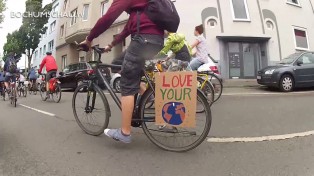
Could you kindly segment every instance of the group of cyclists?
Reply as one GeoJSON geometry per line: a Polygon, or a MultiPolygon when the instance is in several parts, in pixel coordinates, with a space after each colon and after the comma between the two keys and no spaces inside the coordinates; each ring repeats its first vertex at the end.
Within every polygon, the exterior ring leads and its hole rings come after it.
{"type": "MultiPolygon", "coordinates": [[[[124,52],[122,56],[112,62],[122,64],[120,87],[122,96],[121,98],[122,110],[122,127],[118,129],[105,129],[104,133],[111,138],[126,143],[131,143],[131,122],[134,105],[134,97],[140,90],[142,71],[146,59],[154,58],[156,56],[166,56],[166,61],[172,58],[188,62],[192,70],[197,70],[198,67],[209,61],[207,47],[203,33],[204,32],[203,25],[196,26],[194,33],[196,37],[195,42],[190,45],[187,43],[184,35],[179,33],[171,32],[165,30],[152,21],[146,13],[139,13],[139,9],[145,9],[147,5],[147,0],[135,0],[131,1],[119,0],[114,0],[105,15],[100,18],[90,32],[85,41],[81,42],[78,46],[85,51],[89,51],[92,45],[92,41],[106,31],[123,12],[129,13],[129,19],[122,32],[116,36],[113,41],[104,48],[104,52],[109,52],[116,45],[121,42],[130,35],[132,39],[128,49],[124,52]],[[172,51],[173,55],[167,55],[169,51],[172,51]],[[195,47],[196,53],[191,52],[195,47]],[[166,42],[163,41],[166,36],[166,42]]],[[[49,95],[49,79],[55,75],[58,69],[56,61],[49,51],[43,60],[38,72],[40,75],[45,65],[47,73],[46,80],[47,98],[49,95]]],[[[14,71],[11,67],[11,61],[15,62],[14,55],[10,55],[4,67],[4,81],[6,90],[9,90],[9,81],[16,82],[16,77],[14,71]]],[[[31,70],[29,79],[35,80],[35,76],[34,70],[31,70]]]]}
{"type": "MultiPolygon", "coordinates": [[[[35,86],[38,77],[36,71],[36,67],[32,67],[29,71],[27,75],[27,78],[23,75],[17,67],[17,64],[19,60],[16,56],[14,52],[10,52],[12,53],[9,53],[2,70],[0,70],[0,88],[1,96],[6,96],[3,94],[8,93],[6,94],[11,95],[10,88],[12,86],[16,86],[20,87],[24,86],[24,82],[29,79],[30,87],[31,88],[38,88],[35,86]],[[16,85],[16,82],[18,82],[18,85],[16,85]]],[[[57,69],[58,69],[57,64],[55,59],[50,51],[49,51],[45,54],[47,55],[43,60],[41,64],[39,69],[38,74],[41,74],[44,67],[46,67],[47,74],[46,76],[47,90],[46,99],[48,98],[49,94],[49,80],[56,75],[57,69]]],[[[13,89],[16,91],[18,90],[17,89],[13,89]]],[[[12,98],[17,98],[15,97],[9,97],[12,98]]],[[[16,94],[17,96],[17,92],[15,92],[16,94]]]]}

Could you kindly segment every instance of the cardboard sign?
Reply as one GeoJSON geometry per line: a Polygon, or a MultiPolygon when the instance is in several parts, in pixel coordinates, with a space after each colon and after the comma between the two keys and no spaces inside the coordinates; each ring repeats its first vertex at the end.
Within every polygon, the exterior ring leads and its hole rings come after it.
{"type": "Polygon", "coordinates": [[[195,127],[195,123],[197,91],[197,73],[188,71],[189,72],[165,72],[159,73],[155,75],[156,82],[155,91],[156,95],[155,96],[156,125],[168,125],[182,127],[195,127]]]}

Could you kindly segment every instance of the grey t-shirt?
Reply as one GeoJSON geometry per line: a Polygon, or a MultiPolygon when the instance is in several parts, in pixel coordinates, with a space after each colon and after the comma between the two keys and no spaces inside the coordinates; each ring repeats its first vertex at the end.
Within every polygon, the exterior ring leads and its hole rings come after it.
{"type": "Polygon", "coordinates": [[[199,42],[199,43],[196,47],[196,58],[200,61],[204,63],[207,63],[209,58],[208,56],[209,52],[208,52],[206,40],[203,35],[201,35],[197,37],[197,39],[199,42]]]}

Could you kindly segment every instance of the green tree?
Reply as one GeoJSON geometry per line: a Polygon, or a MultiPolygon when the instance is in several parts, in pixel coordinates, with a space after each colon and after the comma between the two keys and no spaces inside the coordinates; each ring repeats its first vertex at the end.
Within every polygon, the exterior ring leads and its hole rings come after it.
{"type": "MultiPolygon", "coordinates": [[[[28,17],[23,18],[23,22],[19,30],[7,35],[7,42],[4,46],[3,51],[4,49],[4,55],[6,56],[8,53],[13,52],[17,53],[19,57],[23,54],[26,54],[28,61],[28,68],[30,68],[32,57],[35,51],[39,44],[41,35],[45,33],[48,28],[43,26],[48,22],[49,17],[49,13],[52,9],[52,4],[49,4],[42,8],[42,0],[26,0],[26,7],[25,16],[28,17]],[[31,14],[30,16],[27,14],[31,14]]],[[[7,58],[4,56],[4,60],[7,58]]]]}
{"type": "Polygon", "coordinates": [[[21,36],[20,30],[17,30],[12,33],[7,35],[7,44],[6,42],[3,48],[4,52],[3,61],[5,61],[7,57],[7,55],[11,52],[15,52],[19,58],[20,57],[25,53],[24,47],[23,49],[23,44],[20,36],[21,36]]]}
{"type": "Polygon", "coordinates": [[[6,9],[6,0],[0,0],[0,25],[3,21],[4,19],[4,15],[3,17],[2,14],[6,9]]]}
{"type": "Polygon", "coordinates": [[[20,39],[22,43],[23,48],[28,59],[28,68],[30,68],[32,57],[35,51],[39,44],[41,35],[45,33],[47,29],[48,28],[43,26],[48,22],[49,17],[49,13],[52,9],[52,3],[49,4],[44,7],[42,7],[42,0],[27,0],[26,3],[26,9],[25,13],[28,14],[36,14],[34,15],[36,16],[32,17],[23,18],[23,23],[20,29],[19,28],[20,39]],[[38,16],[40,17],[35,17],[38,16]]]}

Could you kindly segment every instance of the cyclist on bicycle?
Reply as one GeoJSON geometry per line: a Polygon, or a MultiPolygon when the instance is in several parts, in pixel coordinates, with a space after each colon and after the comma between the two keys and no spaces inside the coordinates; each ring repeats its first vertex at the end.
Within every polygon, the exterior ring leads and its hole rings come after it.
{"type": "Polygon", "coordinates": [[[49,80],[52,78],[56,76],[58,68],[55,58],[53,57],[51,52],[49,51],[45,54],[47,55],[42,61],[40,65],[40,68],[38,72],[40,75],[42,72],[42,70],[45,66],[46,68],[46,73],[47,71],[46,78],[46,99],[48,99],[49,95],[49,80]]]}
{"type": "Polygon", "coordinates": [[[120,82],[122,98],[121,97],[122,109],[122,129],[106,129],[104,132],[107,136],[125,143],[131,143],[131,123],[134,106],[134,95],[139,93],[142,74],[142,69],[144,68],[145,60],[153,58],[163,47],[164,39],[163,40],[164,30],[159,28],[156,24],[153,23],[145,13],[136,13],[140,10],[144,10],[147,5],[148,0],[114,0],[105,15],[101,17],[93,28],[85,41],[80,44],[82,48],[91,47],[91,42],[110,27],[113,23],[125,10],[129,15],[128,21],[122,32],[116,37],[112,43],[105,47],[105,52],[109,52],[113,46],[119,43],[128,36],[131,35],[132,39],[125,55],[121,73],[121,82],[120,82]],[[140,24],[136,23],[140,21],[140,24]],[[138,24],[139,30],[137,27],[138,24]]]}
{"type": "Polygon", "coordinates": [[[28,75],[28,79],[30,80],[30,88],[32,89],[34,84],[36,84],[37,77],[35,69],[37,67],[32,67],[28,75]]]}
{"type": "Polygon", "coordinates": [[[9,52],[8,58],[6,60],[4,67],[5,77],[5,81],[4,79],[6,90],[8,91],[10,90],[10,81],[12,81],[13,85],[14,86],[15,86],[16,80],[17,68],[17,64],[18,60],[19,59],[15,58],[15,53],[11,52],[10,54],[9,52]]]}
{"type": "Polygon", "coordinates": [[[21,88],[23,85],[24,87],[25,78],[23,74],[21,72],[18,77],[19,81],[19,85],[17,85],[21,88]]]}
{"type": "Polygon", "coordinates": [[[208,63],[209,59],[209,53],[207,49],[206,39],[204,38],[203,34],[204,30],[203,25],[200,25],[195,27],[194,35],[197,37],[194,43],[191,45],[192,49],[196,48],[196,51],[195,56],[190,63],[190,66],[192,70],[196,70],[202,65],[208,63]]]}
{"type": "Polygon", "coordinates": [[[4,80],[5,74],[4,74],[2,69],[0,69],[0,90],[1,94],[0,95],[3,95],[4,92],[2,91],[6,90],[4,88],[4,80]]]}
{"type": "Polygon", "coordinates": [[[166,60],[164,61],[167,61],[172,58],[183,61],[188,61],[188,63],[191,59],[192,51],[191,47],[187,43],[184,35],[180,33],[173,33],[166,31],[165,32],[165,37],[167,37],[167,39],[164,48],[157,54],[160,56],[167,55],[169,51],[172,51],[172,54],[168,56],[166,60]]]}

